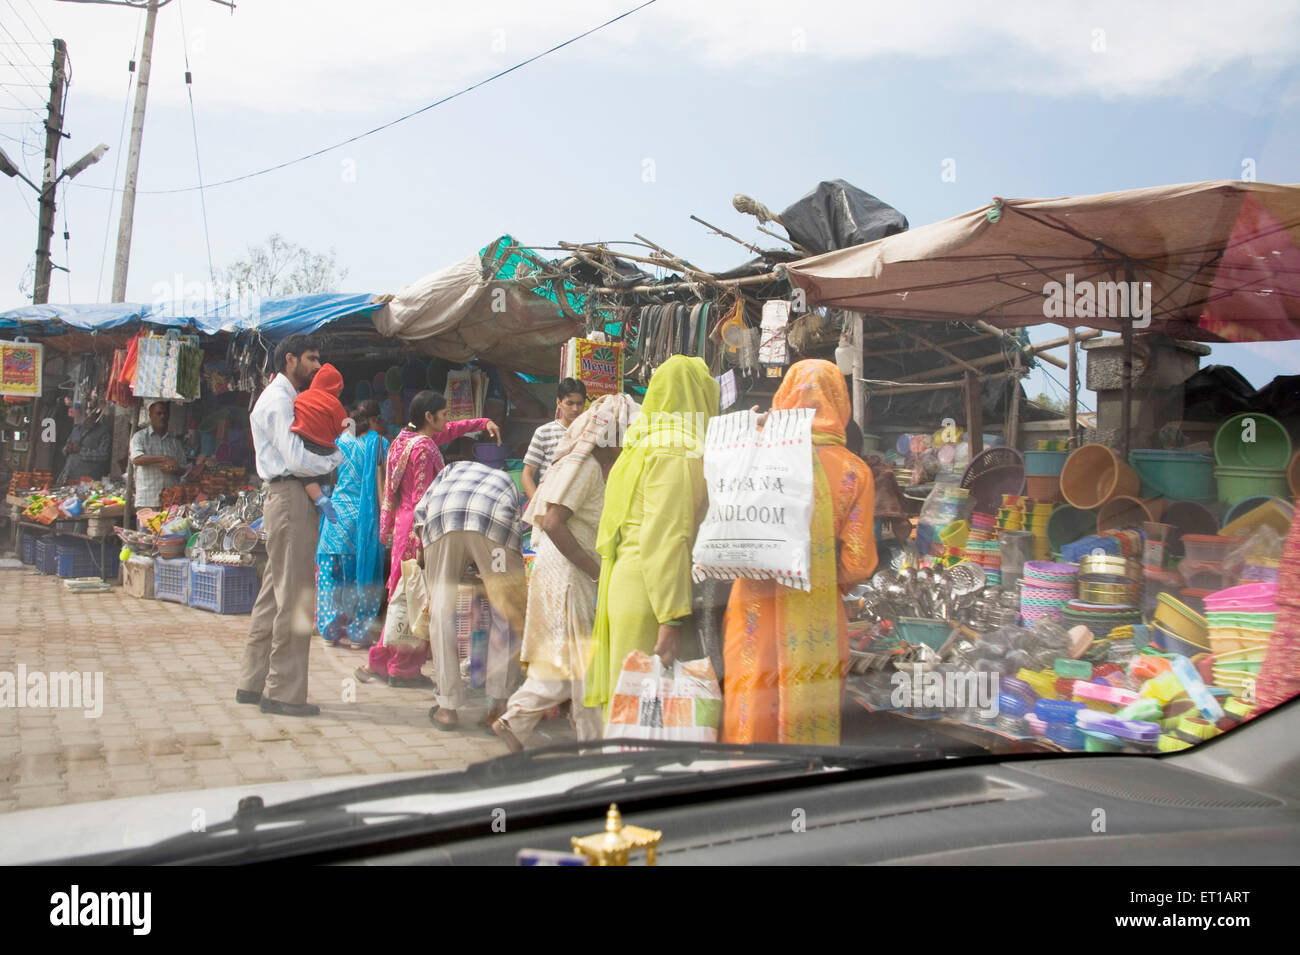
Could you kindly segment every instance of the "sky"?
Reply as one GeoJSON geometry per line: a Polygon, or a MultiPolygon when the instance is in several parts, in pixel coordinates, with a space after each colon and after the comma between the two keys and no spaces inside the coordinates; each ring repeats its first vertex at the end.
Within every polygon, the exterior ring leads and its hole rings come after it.
{"type": "MultiPolygon", "coordinates": [[[[905,4],[763,0],[657,0],[603,29],[402,123],[279,170],[220,185],[354,137],[492,76],[635,7],[644,0],[445,3],[242,0],[234,11],[212,0],[173,0],[158,12],[127,293],[128,301],[152,301],[171,288],[200,281],[273,233],[339,259],[344,291],[389,292],[464,257],[505,232],[533,246],[645,236],[705,268],[728,269],[749,253],[688,219],[693,213],[757,245],[776,246],[730,204],[739,191],[780,210],[825,179],[843,178],[897,207],[915,227],[980,207],[995,197],[1052,197],[1217,178],[1300,183],[1300,7],[1293,3],[1150,2],[996,3],[915,0],[905,4]]],[[[61,166],[103,141],[111,151],[60,191],[55,246],[52,303],[109,300],[129,117],[127,64],[139,48],[144,12],[123,6],[51,0],[0,0],[0,148],[39,177],[52,35],[68,41],[71,71],[61,166]]],[[[31,300],[36,195],[17,178],[0,185],[0,310],[31,300]]],[[[1300,369],[1300,343],[1218,346],[1207,361],[1233,364],[1256,386],[1300,369]]],[[[1065,393],[1035,371],[1025,390],[1065,393]]],[[[1044,325],[1035,338],[1061,334],[1044,325]]]]}

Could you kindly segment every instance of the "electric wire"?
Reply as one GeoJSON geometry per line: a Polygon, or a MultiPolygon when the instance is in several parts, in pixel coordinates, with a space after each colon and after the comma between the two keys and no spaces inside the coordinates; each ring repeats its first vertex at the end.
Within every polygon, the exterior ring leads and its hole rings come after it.
{"type": "Polygon", "coordinates": [[[216,280],[213,264],[208,221],[198,138],[196,114],[192,92],[192,74],[188,58],[188,45],[184,17],[184,2],[178,3],[179,19],[182,35],[182,47],[185,65],[185,84],[189,102],[197,172],[199,187],[199,195],[209,271],[209,281],[215,288],[216,280]]]}
{"type": "MultiPolygon", "coordinates": [[[[657,2],[657,0],[646,1],[600,24],[460,90],[364,132],[298,157],[259,170],[200,186],[189,186],[166,189],[137,190],[137,195],[177,194],[203,188],[213,188],[244,181],[289,167],[351,144],[408,120],[471,92],[579,41],[657,2]]],[[[118,191],[114,188],[87,184],[77,184],[82,188],[118,191]]],[[[72,0],[72,2],[107,2],[107,0],[72,0]]]]}
{"type": "MultiPolygon", "coordinates": [[[[135,76],[134,71],[128,68],[125,96],[119,135],[119,141],[115,156],[112,183],[116,188],[128,115],[130,107],[132,82],[135,76]]],[[[96,302],[101,299],[108,244],[112,226],[113,212],[113,202],[110,196],[107,214],[101,258],[101,265],[96,290],[96,302]]],[[[141,40],[143,21],[138,24],[136,37],[129,63],[135,63],[141,40]]]]}

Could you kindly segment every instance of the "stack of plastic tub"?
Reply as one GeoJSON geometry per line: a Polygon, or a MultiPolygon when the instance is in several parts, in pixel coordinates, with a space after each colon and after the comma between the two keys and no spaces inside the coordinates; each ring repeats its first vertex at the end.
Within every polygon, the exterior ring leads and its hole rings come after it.
{"type": "Polygon", "coordinates": [[[1233,690],[1236,695],[1242,695],[1254,684],[1271,640],[1277,617],[1277,583],[1262,582],[1236,586],[1215,592],[1205,597],[1209,639],[1213,653],[1213,671],[1215,685],[1233,690]]]}
{"type": "Polygon", "coordinates": [[[1226,420],[1216,433],[1214,441],[1215,475],[1218,485],[1218,501],[1231,507],[1247,498],[1258,496],[1284,496],[1288,492],[1287,469],[1291,459],[1292,447],[1290,437],[1285,427],[1273,417],[1255,412],[1244,412],[1226,420]]]}

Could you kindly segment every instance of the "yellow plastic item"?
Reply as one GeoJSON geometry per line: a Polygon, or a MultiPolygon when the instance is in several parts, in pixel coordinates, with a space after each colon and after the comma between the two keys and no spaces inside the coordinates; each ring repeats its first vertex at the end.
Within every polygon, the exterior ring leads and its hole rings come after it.
{"type": "Polygon", "coordinates": [[[1205,650],[1209,650],[1208,625],[1206,618],[1169,594],[1163,592],[1158,595],[1155,617],[1155,622],[1185,641],[1205,650]]]}
{"type": "Polygon", "coordinates": [[[1158,750],[1161,752],[1169,752],[1178,751],[1190,748],[1194,744],[1170,735],[1162,734],[1158,737],[1158,750]]]}
{"type": "Polygon", "coordinates": [[[1026,683],[1041,697],[1049,699],[1055,698],[1056,692],[1055,684],[1057,679],[1055,673],[1051,671],[1034,671],[1023,668],[1017,672],[1016,677],[1026,683]]]}
{"type": "Polygon", "coordinates": [[[1141,696],[1154,698],[1165,704],[1185,693],[1183,686],[1174,673],[1170,671],[1146,681],[1140,692],[1141,696]]]}
{"type": "Polygon", "coordinates": [[[1219,535],[1224,537],[1245,538],[1256,528],[1263,525],[1268,525],[1274,528],[1283,539],[1289,532],[1294,514],[1294,509],[1282,498],[1275,497],[1267,502],[1239,517],[1218,531],[1219,535]]]}

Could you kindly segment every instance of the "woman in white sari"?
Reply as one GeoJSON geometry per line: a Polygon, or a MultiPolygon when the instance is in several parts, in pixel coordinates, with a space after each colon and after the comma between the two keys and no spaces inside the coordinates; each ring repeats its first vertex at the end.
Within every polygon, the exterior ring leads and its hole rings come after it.
{"type": "Polygon", "coordinates": [[[545,533],[537,547],[530,580],[520,660],[528,664],[527,680],[509,699],[506,711],[491,727],[513,752],[521,749],[547,711],[559,704],[571,700],[570,719],[580,740],[601,738],[603,709],[583,706],[583,678],[589,658],[600,569],[596,538],[604,502],[605,477],[619,455],[622,436],[640,408],[627,395],[603,395],[570,425],[555,452],[554,459],[523,517],[545,533]]]}

